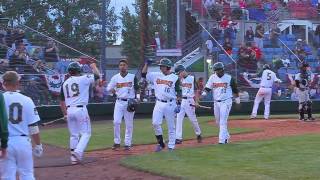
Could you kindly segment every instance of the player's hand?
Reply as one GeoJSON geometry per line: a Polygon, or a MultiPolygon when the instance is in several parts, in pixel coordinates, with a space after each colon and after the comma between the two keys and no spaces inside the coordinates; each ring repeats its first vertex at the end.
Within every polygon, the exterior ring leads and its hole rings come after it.
{"type": "Polygon", "coordinates": [[[179,113],[181,109],[181,105],[177,105],[175,109],[174,110],[175,113],[179,113]]]}
{"type": "Polygon", "coordinates": [[[34,149],[33,150],[33,155],[36,157],[41,157],[43,154],[43,149],[42,144],[38,145],[35,145],[34,149]]]}
{"type": "Polygon", "coordinates": [[[2,159],[6,157],[7,153],[7,149],[5,148],[1,148],[0,160],[1,159],[2,159]]]}
{"type": "Polygon", "coordinates": [[[236,97],[235,99],[235,103],[238,104],[240,104],[240,97],[236,97]]]}
{"type": "Polygon", "coordinates": [[[202,97],[207,96],[207,92],[205,91],[204,90],[201,94],[202,97]]]}

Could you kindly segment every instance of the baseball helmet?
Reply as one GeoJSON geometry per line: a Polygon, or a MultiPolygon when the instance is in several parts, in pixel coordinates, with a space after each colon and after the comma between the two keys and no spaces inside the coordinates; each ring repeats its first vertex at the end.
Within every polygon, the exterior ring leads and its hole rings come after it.
{"type": "Polygon", "coordinates": [[[175,73],[178,74],[183,71],[185,71],[185,67],[184,66],[180,64],[181,65],[178,65],[175,69],[175,73]]]}
{"type": "Polygon", "coordinates": [[[224,64],[222,62],[218,62],[213,65],[213,70],[216,71],[221,69],[224,70],[224,64]]]}
{"type": "Polygon", "coordinates": [[[164,59],[161,59],[159,64],[158,65],[160,66],[173,67],[173,64],[171,60],[167,58],[162,58],[164,59]]]}
{"type": "Polygon", "coordinates": [[[263,70],[270,69],[270,68],[269,64],[264,64],[263,66],[263,70]]]}
{"type": "Polygon", "coordinates": [[[74,74],[81,73],[81,68],[79,63],[77,62],[72,62],[68,65],[68,69],[67,69],[69,73],[70,74],[74,74]]]}

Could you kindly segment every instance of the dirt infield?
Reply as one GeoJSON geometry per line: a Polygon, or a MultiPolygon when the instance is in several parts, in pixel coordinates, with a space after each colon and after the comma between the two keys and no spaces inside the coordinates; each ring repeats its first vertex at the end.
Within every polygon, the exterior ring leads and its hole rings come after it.
{"type": "MultiPolygon", "coordinates": [[[[152,153],[155,145],[140,145],[134,147],[129,153],[122,150],[118,151],[112,151],[112,149],[90,152],[85,155],[93,160],[83,165],[59,167],[41,168],[35,168],[37,179],[54,180],[71,180],[75,179],[79,180],[86,179],[92,180],[121,179],[136,179],[134,180],[143,179],[168,179],[167,177],[163,177],[144,172],[129,169],[120,165],[120,159],[126,156],[137,154],[152,153]]],[[[304,134],[311,134],[320,133],[320,121],[310,122],[302,122],[295,120],[286,119],[276,120],[233,120],[229,122],[229,127],[255,128],[262,129],[262,131],[242,134],[232,135],[231,142],[235,142],[253,140],[271,139],[271,138],[304,134]]],[[[36,165],[42,164],[49,159],[67,159],[69,158],[67,150],[50,146],[45,146],[45,151],[46,155],[45,158],[36,160],[36,165]]],[[[211,137],[209,138],[204,138],[203,143],[199,144],[194,140],[184,141],[183,144],[177,146],[177,149],[184,147],[190,147],[201,146],[211,144],[217,144],[217,137],[211,137]]]]}

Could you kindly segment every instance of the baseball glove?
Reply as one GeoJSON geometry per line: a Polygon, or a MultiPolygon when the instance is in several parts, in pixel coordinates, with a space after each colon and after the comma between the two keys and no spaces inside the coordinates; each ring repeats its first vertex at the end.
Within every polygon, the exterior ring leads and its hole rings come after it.
{"type": "Polygon", "coordinates": [[[137,108],[138,102],[136,99],[129,99],[128,102],[127,111],[130,112],[135,112],[136,108],[137,108]]]}

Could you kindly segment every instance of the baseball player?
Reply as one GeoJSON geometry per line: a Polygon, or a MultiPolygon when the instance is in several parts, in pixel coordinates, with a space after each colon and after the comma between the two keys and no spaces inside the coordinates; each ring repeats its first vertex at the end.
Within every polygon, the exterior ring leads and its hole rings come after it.
{"type": "Polygon", "coordinates": [[[196,134],[198,143],[202,143],[201,130],[199,124],[197,120],[195,112],[195,108],[198,103],[198,97],[194,95],[197,90],[197,85],[195,81],[195,77],[188,74],[186,71],[185,67],[183,65],[179,65],[175,68],[175,72],[179,77],[180,81],[180,85],[182,92],[182,96],[181,109],[179,113],[177,114],[176,129],[176,144],[181,144],[182,142],[183,121],[186,113],[191,122],[195,133],[196,134]]]}
{"type": "Polygon", "coordinates": [[[0,107],[3,107],[1,108],[0,109],[0,139],[1,147],[0,153],[1,151],[0,158],[0,159],[5,157],[7,152],[8,140],[8,119],[6,111],[4,107],[5,107],[3,94],[1,92],[0,94],[0,107]]]}
{"type": "Polygon", "coordinates": [[[177,97],[181,99],[181,91],[178,76],[175,74],[171,73],[171,69],[173,65],[172,61],[166,58],[161,59],[159,64],[161,72],[151,72],[147,73],[148,66],[147,62],[142,70],[142,78],[147,78],[148,82],[152,82],[155,90],[156,102],[153,112],[152,118],[152,122],[158,144],[155,151],[158,152],[165,148],[165,144],[163,140],[163,134],[161,125],[164,117],[167,122],[169,139],[168,146],[168,150],[170,151],[174,150],[175,146],[175,113],[178,113],[180,105],[177,105],[177,97]]]}
{"type": "Polygon", "coordinates": [[[4,87],[6,91],[3,95],[6,112],[8,115],[8,127],[9,137],[7,155],[3,160],[2,169],[2,175],[1,179],[16,179],[16,174],[18,171],[19,179],[24,180],[34,180],[33,158],[32,154],[37,157],[42,156],[43,152],[42,144],[41,144],[38,125],[37,124],[40,119],[34,103],[30,98],[18,92],[19,90],[19,82],[20,78],[18,74],[14,71],[7,71],[2,78],[4,87]],[[29,137],[30,135],[35,145],[32,151],[32,144],[29,137]]]}
{"type": "MultiPolygon", "coordinates": [[[[274,72],[270,70],[270,66],[267,64],[266,63],[263,67],[263,70],[261,78],[260,87],[256,95],[254,102],[253,111],[252,109],[251,119],[255,119],[257,115],[257,111],[260,103],[264,98],[265,111],[264,109],[264,119],[268,120],[269,119],[270,111],[270,104],[272,93],[272,87],[274,82],[281,82],[281,80],[277,78],[275,73],[274,72]]],[[[278,91],[278,96],[281,96],[281,91],[278,91]]]]}
{"type": "Polygon", "coordinates": [[[114,109],[114,122],[113,120],[114,128],[114,144],[112,148],[114,151],[120,148],[121,139],[120,134],[120,126],[123,118],[124,118],[126,127],[125,134],[125,150],[130,150],[132,142],[133,127],[134,109],[132,110],[128,107],[128,103],[135,99],[135,98],[140,99],[140,97],[136,97],[136,92],[138,92],[139,88],[137,79],[134,74],[128,73],[128,61],[124,59],[119,61],[119,70],[120,72],[112,77],[107,87],[107,91],[112,92],[114,91],[117,97],[114,109]]]}
{"type": "Polygon", "coordinates": [[[100,78],[100,74],[97,68],[95,63],[90,64],[94,75],[91,74],[81,75],[81,68],[78,62],[71,62],[68,67],[68,72],[70,76],[63,84],[61,90],[61,99],[60,103],[61,109],[64,115],[67,120],[70,137],[71,164],[76,164],[82,161],[83,157],[84,150],[86,149],[88,143],[91,136],[91,125],[90,118],[86,106],[88,104],[89,94],[89,89],[90,85],[100,78]]]}
{"type": "Polygon", "coordinates": [[[300,71],[300,73],[296,74],[295,77],[296,92],[297,92],[299,103],[299,108],[300,120],[305,120],[303,121],[310,120],[314,120],[314,118],[312,116],[312,102],[310,99],[309,90],[309,86],[311,82],[311,80],[312,78],[310,73],[309,75],[307,71],[309,67],[310,66],[306,63],[305,63],[301,66],[300,71]],[[304,116],[305,111],[307,112],[308,116],[307,120],[304,116]]]}
{"type": "Polygon", "coordinates": [[[222,62],[218,62],[213,65],[213,69],[215,73],[211,75],[208,81],[202,94],[202,96],[206,96],[208,92],[212,91],[213,95],[214,107],[214,113],[217,125],[219,125],[219,144],[227,144],[230,137],[227,126],[227,122],[232,105],[232,98],[234,93],[236,105],[240,103],[239,91],[237,87],[236,81],[233,77],[228,74],[224,74],[224,66],[222,62]]]}

